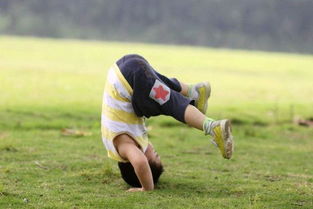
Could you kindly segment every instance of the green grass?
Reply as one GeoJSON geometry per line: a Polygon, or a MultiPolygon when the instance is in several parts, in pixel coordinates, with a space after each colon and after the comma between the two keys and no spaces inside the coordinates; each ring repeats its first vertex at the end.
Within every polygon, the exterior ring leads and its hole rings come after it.
{"type": "Polygon", "coordinates": [[[233,50],[138,44],[106,42],[91,42],[10,37],[0,36],[0,208],[180,208],[313,208],[313,129],[296,125],[292,121],[294,117],[306,118],[313,117],[313,90],[312,86],[313,70],[313,56],[289,54],[241,51],[233,50]],[[102,93],[108,67],[121,56],[128,53],[137,53],[146,57],[159,72],[190,83],[206,80],[211,82],[213,91],[209,106],[208,116],[216,118],[229,118],[233,120],[236,149],[232,160],[224,160],[203,134],[165,116],[148,119],[150,139],[160,155],[165,166],[165,170],[155,191],[143,193],[129,193],[125,192],[128,187],[121,179],[115,162],[107,158],[105,149],[100,138],[100,117],[102,93]],[[81,130],[92,135],[79,137],[62,135],[63,128],[71,128],[81,130]]]}

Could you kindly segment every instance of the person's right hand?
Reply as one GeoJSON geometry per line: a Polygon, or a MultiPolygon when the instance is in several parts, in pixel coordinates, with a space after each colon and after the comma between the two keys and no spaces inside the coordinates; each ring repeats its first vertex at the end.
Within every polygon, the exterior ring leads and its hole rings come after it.
{"type": "Polygon", "coordinates": [[[126,191],[128,192],[137,192],[140,191],[138,192],[146,191],[142,188],[131,188],[126,191]]]}

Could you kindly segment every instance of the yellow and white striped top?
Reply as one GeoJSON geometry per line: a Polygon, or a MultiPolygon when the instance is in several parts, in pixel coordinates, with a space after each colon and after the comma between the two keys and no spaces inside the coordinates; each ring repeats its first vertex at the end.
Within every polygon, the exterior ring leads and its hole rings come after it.
{"type": "Polygon", "coordinates": [[[108,153],[108,157],[121,162],[128,162],[124,159],[122,159],[116,150],[113,143],[114,138],[119,135],[125,133],[132,137],[140,146],[143,152],[145,152],[148,145],[148,139],[145,125],[143,117],[138,117],[134,112],[131,101],[133,90],[127,81],[122,74],[118,66],[115,63],[109,70],[103,96],[102,113],[101,118],[101,122],[102,140],[106,148],[108,153]]]}

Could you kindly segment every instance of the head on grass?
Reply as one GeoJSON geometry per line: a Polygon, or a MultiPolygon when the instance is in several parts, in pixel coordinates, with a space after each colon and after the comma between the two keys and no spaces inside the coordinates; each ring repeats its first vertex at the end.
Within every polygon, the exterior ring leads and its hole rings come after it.
{"type": "MultiPolygon", "coordinates": [[[[145,153],[145,157],[146,156],[149,163],[153,178],[154,184],[157,184],[159,178],[163,172],[164,170],[160,158],[156,152],[154,151],[153,147],[149,145],[145,153]]],[[[121,175],[125,182],[133,187],[141,187],[141,185],[132,165],[128,161],[127,163],[119,162],[118,164],[119,170],[120,168],[121,175]]]]}

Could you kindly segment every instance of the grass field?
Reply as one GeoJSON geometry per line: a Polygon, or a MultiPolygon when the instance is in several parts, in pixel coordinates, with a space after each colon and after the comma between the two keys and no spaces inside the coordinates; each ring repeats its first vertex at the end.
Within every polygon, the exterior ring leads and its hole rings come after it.
{"type": "Polygon", "coordinates": [[[0,36],[0,208],[177,208],[313,208],[313,128],[299,126],[293,123],[294,118],[308,119],[313,116],[313,56],[289,54],[172,46],[103,42],[89,42],[70,40],[58,40],[10,37],[0,36]],[[167,116],[148,119],[149,135],[165,166],[165,170],[155,191],[142,193],[125,193],[128,187],[121,179],[115,162],[107,158],[105,149],[100,138],[100,117],[102,93],[108,67],[121,56],[129,53],[137,53],[146,57],[157,70],[169,76],[175,77],[188,83],[209,80],[212,86],[212,94],[207,115],[214,118],[229,118],[233,120],[233,128],[236,144],[233,160],[224,160],[203,134],[175,121],[167,116]],[[62,130],[67,129],[79,130],[83,136],[73,135],[66,136],[62,130]]]}

